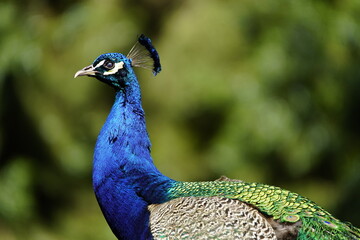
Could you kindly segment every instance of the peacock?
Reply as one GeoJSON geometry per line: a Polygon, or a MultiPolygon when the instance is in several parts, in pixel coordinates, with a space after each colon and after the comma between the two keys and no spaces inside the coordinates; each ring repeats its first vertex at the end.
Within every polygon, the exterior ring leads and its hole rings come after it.
{"type": "Polygon", "coordinates": [[[145,114],[142,106],[140,86],[133,68],[138,67],[151,69],[155,76],[161,71],[159,56],[150,39],[141,34],[127,56],[119,53],[108,53],[100,55],[92,64],[76,72],[75,77],[82,76],[93,77],[111,86],[115,91],[115,100],[111,110],[98,136],[94,152],[92,181],[95,194],[102,212],[115,236],[119,239],[259,239],[360,239],[360,230],[349,223],[341,222],[312,201],[295,193],[273,186],[257,183],[249,183],[224,177],[214,181],[196,182],[184,182],[174,180],[162,174],[154,165],[151,155],[151,143],[146,129],[145,114]]]}

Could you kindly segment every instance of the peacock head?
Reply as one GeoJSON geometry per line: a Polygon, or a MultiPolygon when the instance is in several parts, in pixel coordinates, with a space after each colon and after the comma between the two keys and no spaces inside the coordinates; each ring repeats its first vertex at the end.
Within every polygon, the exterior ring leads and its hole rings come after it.
{"type": "Polygon", "coordinates": [[[134,45],[127,56],[119,53],[108,53],[100,55],[92,64],[76,72],[74,77],[83,76],[88,76],[97,78],[99,80],[108,84],[116,89],[123,89],[135,79],[136,79],[133,71],[133,67],[139,67],[151,69],[155,75],[161,71],[161,68],[159,56],[156,50],[153,46],[150,39],[143,35],[138,38],[138,42],[134,45]]]}
{"type": "Polygon", "coordinates": [[[107,53],[101,55],[90,65],[80,70],[75,74],[75,78],[79,76],[89,76],[94,77],[101,81],[106,83],[115,88],[124,88],[130,82],[131,78],[130,76],[133,72],[131,64],[131,60],[122,54],[118,53],[107,53]]]}

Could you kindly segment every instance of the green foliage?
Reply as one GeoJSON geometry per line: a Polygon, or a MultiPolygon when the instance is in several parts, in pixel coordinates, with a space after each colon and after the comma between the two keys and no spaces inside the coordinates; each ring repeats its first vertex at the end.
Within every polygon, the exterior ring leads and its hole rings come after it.
{"type": "Polygon", "coordinates": [[[94,142],[112,103],[113,91],[106,86],[91,79],[72,79],[75,72],[88,64],[101,53],[116,51],[126,53],[142,31],[151,37],[160,54],[164,70],[154,79],[149,71],[138,70],[143,92],[143,101],[156,164],[164,174],[179,180],[211,180],[223,175],[230,177],[280,186],[310,198],[341,219],[360,225],[359,187],[360,155],[359,99],[360,83],[360,3],[356,0],[330,1],[250,1],[164,1],[143,0],[135,4],[130,1],[27,1],[23,2],[11,1],[0,2],[0,173],[0,239],[114,239],[101,214],[91,190],[91,164],[94,142]]]}

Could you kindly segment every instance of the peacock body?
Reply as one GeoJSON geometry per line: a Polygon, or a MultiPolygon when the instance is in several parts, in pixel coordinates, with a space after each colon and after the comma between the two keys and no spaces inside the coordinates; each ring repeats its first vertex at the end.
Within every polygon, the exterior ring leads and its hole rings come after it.
{"type": "Polygon", "coordinates": [[[141,35],[135,45],[127,56],[119,53],[110,53],[101,55],[89,66],[77,72],[75,76],[91,76],[112,86],[116,91],[115,101],[108,117],[98,137],[94,152],[93,173],[93,187],[100,207],[111,229],[118,239],[330,239],[360,239],[360,230],[348,223],[343,223],[310,200],[292,192],[276,187],[258,183],[248,183],[223,177],[217,181],[201,182],[186,182],[176,181],[162,174],[154,165],[151,155],[151,146],[146,128],[144,111],[142,107],[140,87],[133,67],[151,68],[155,76],[161,69],[159,57],[149,38],[141,35]]]}

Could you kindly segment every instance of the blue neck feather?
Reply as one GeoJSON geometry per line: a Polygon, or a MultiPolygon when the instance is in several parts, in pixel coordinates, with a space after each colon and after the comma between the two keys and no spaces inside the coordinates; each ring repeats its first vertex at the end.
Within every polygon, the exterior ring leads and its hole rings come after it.
{"type": "Polygon", "coordinates": [[[120,239],[151,239],[149,227],[149,213],[147,209],[148,204],[164,202],[168,200],[167,194],[167,190],[176,182],[161,174],[154,165],[150,153],[151,144],[146,129],[144,113],[141,104],[140,88],[137,80],[135,74],[130,74],[132,79],[125,85],[124,89],[117,89],[115,102],[97,140],[94,156],[93,179],[93,185],[97,199],[105,217],[116,236],[120,239]]]}

